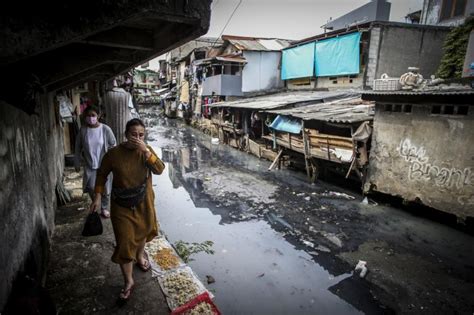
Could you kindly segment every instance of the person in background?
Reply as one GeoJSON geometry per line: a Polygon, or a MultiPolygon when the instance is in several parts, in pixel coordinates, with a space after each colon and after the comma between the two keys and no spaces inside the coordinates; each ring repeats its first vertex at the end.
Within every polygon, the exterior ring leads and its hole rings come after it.
{"type": "Polygon", "coordinates": [[[161,174],[165,167],[164,163],[159,159],[154,151],[144,142],[145,136],[145,124],[139,119],[133,119],[127,122],[125,129],[125,136],[127,140],[107,152],[102,161],[98,171],[95,189],[96,196],[89,210],[93,212],[98,210],[101,205],[101,199],[109,173],[113,174],[111,209],[111,218],[116,244],[111,260],[120,265],[124,281],[124,287],[120,293],[119,299],[124,302],[128,300],[134,287],[133,272],[133,262],[144,272],[151,270],[151,265],[144,249],[145,243],[150,241],[159,234],[155,207],[151,173],[156,174],[161,174]]]}
{"type": "MultiPolygon", "coordinates": [[[[94,200],[94,190],[96,179],[97,170],[103,157],[108,150],[116,145],[116,140],[112,131],[107,125],[99,122],[99,111],[95,106],[90,106],[85,109],[83,114],[85,123],[81,128],[76,139],[75,150],[75,167],[76,171],[80,170],[81,161],[84,167],[83,178],[83,192],[88,193],[92,200],[94,200]]],[[[105,218],[110,218],[109,205],[111,185],[110,179],[107,184],[107,188],[104,192],[104,197],[101,204],[101,216],[105,218]]]]}

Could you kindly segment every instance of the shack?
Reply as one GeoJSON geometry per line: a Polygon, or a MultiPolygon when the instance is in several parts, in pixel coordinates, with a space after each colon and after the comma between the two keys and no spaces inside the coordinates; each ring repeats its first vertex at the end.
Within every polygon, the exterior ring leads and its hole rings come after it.
{"type": "Polygon", "coordinates": [[[342,171],[347,179],[353,170],[360,182],[365,180],[366,171],[370,149],[369,140],[371,135],[374,110],[374,103],[362,100],[359,95],[330,102],[318,103],[300,107],[285,109],[270,110],[265,113],[272,115],[277,115],[269,127],[272,133],[262,137],[273,144],[273,148],[277,148],[279,152],[275,162],[279,162],[280,156],[286,152],[291,159],[290,163],[296,163],[304,158],[305,167],[309,178],[313,183],[321,173],[331,169],[342,171]]]}
{"type": "Polygon", "coordinates": [[[414,201],[454,215],[461,219],[474,216],[474,137],[474,110],[473,101],[474,91],[471,89],[459,90],[371,92],[364,93],[362,99],[375,101],[374,127],[368,175],[364,188],[364,192],[379,192],[400,197],[408,201],[414,201]]]}
{"type": "Polygon", "coordinates": [[[210,120],[202,119],[201,127],[208,128],[210,134],[219,138],[220,142],[270,160],[274,160],[277,156],[276,149],[268,145],[265,137],[271,133],[270,126],[276,114],[267,114],[267,111],[281,109],[293,108],[358,95],[360,92],[348,90],[328,92],[326,91],[299,91],[280,93],[250,98],[243,99],[231,102],[220,102],[207,105],[210,110],[210,120]]]}

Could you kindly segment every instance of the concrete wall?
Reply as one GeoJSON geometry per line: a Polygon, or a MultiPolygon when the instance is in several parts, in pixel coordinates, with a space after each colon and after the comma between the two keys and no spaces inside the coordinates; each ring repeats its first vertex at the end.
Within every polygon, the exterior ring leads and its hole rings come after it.
{"type": "Polygon", "coordinates": [[[443,0],[424,0],[423,7],[422,11],[421,24],[433,25],[450,26],[456,26],[464,23],[466,17],[474,13],[474,1],[470,0],[465,1],[467,2],[464,16],[461,16],[446,20],[440,21],[440,16],[442,5],[443,0]]]}
{"type": "Polygon", "coordinates": [[[470,106],[468,115],[431,115],[431,106],[425,105],[413,106],[412,113],[384,112],[382,106],[377,105],[374,120],[374,127],[368,177],[364,190],[372,190],[404,198],[411,201],[418,200],[429,206],[461,217],[474,216],[474,138],[472,137],[474,128],[474,107],[470,106]]]}
{"type": "Polygon", "coordinates": [[[319,88],[335,89],[344,88],[363,88],[363,74],[353,76],[346,76],[324,77],[317,77],[316,80],[317,80],[316,87],[319,88]]]}
{"type": "Polygon", "coordinates": [[[391,77],[399,77],[408,71],[408,67],[412,66],[420,68],[420,72],[426,79],[437,72],[443,53],[442,48],[445,38],[450,29],[445,28],[393,25],[378,25],[371,29],[369,52],[369,60],[367,72],[366,86],[372,87],[374,78],[379,78],[383,73],[387,73],[391,77]]]}
{"type": "Polygon", "coordinates": [[[242,92],[252,92],[278,89],[283,87],[283,82],[280,78],[280,71],[279,67],[281,55],[281,52],[263,51],[244,51],[243,56],[246,58],[247,62],[243,69],[242,76],[242,92]]]}
{"type": "Polygon", "coordinates": [[[314,77],[310,79],[309,84],[296,84],[294,83],[298,81],[296,80],[286,80],[286,85],[287,89],[292,90],[308,90],[316,88],[316,80],[314,77]]]}
{"type": "Polygon", "coordinates": [[[203,81],[202,86],[202,96],[211,96],[213,92],[217,95],[230,96],[242,96],[242,77],[235,75],[223,75],[217,75],[208,77],[203,81]]]}
{"type": "Polygon", "coordinates": [[[54,213],[56,205],[55,189],[57,181],[61,179],[64,165],[63,135],[62,128],[58,122],[56,109],[52,95],[48,94],[38,99],[36,113],[31,116],[5,103],[0,103],[0,202],[1,206],[0,217],[1,226],[0,233],[0,273],[2,281],[0,281],[0,311],[4,308],[13,280],[17,274],[26,268],[30,277],[41,282],[45,271],[50,238],[54,224],[54,213]]]}

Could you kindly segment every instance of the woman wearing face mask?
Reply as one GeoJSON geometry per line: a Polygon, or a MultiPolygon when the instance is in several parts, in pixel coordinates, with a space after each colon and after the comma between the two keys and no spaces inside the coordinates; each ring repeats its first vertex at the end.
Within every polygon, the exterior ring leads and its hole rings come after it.
{"type": "MultiPolygon", "coordinates": [[[[81,161],[82,159],[84,167],[83,182],[83,191],[89,194],[92,200],[94,200],[94,190],[96,178],[96,173],[102,159],[106,152],[112,147],[116,145],[116,139],[111,129],[106,125],[99,122],[98,117],[99,110],[93,106],[88,106],[83,113],[85,117],[85,123],[81,128],[76,140],[75,147],[75,168],[78,172],[80,168],[81,161]]],[[[110,213],[108,210],[111,184],[109,180],[104,191],[104,198],[102,198],[101,211],[101,216],[105,218],[110,218],[110,213]]]]}
{"type": "Polygon", "coordinates": [[[145,133],[145,126],[141,120],[136,118],[127,122],[125,130],[126,141],[107,152],[102,161],[98,171],[95,189],[96,195],[89,211],[97,211],[101,204],[101,195],[104,191],[105,183],[108,175],[112,172],[113,176],[111,207],[111,217],[116,243],[115,249],[112,257],[112,261],[119,264],[124,278],[124,286],[119,297],[121,301],[127,301],[134,287],[133,272],[133,262],[143,271],[149,271],[151,266],[144,249],[145,243],[151,241],[158,233],[158,227],[154,203],[154,196],[151,173],[156,174],[161,174],[165,166],[152,149],[144,143],[145,133]]]}

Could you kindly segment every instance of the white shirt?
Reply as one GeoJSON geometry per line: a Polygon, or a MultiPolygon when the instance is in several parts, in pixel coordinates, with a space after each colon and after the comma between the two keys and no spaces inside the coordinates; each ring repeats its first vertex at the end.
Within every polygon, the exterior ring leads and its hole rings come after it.
{"type": "Polygon", "coordinates": [[[89,146],[85,146],[85,148],[89,148],[88,153],[87,151],[84,153],[90,156],[92,162],[91,169],[98,169],[100,165],[101,152],[104,144],[103,131],[102,124],[95,128],[87,127],[86,139],[85,140],[89,146]]]}

